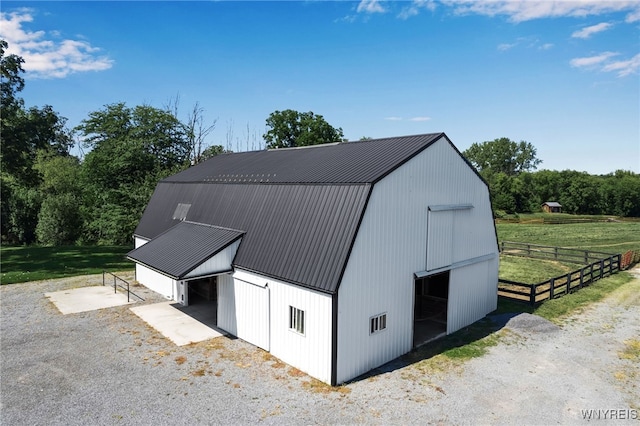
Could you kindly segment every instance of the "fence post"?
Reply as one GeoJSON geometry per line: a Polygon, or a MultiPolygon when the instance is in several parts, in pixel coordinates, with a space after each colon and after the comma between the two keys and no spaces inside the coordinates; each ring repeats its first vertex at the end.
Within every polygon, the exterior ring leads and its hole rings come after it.
{"type": "Polygon", "coordinates": [[[550,283],[550,295],[549,299],[551,300],[555,297],[554,296],[555,278],[551,278],[550,283]]]}
{"type": "Polygon", "coordinates": [[[129,304],[130,300],[130,294],[129,283],[130,282],[126,281],[127,285],[127,301],[129,304]]]}
{"type": "Polygon", "coordinates": [[[530,304],[533,306],[535,306],[536,300],[536,286],[535,284],[530,286],[530,304]]]}
{"type": "Polygon", "coordinates": [[[580,275],[579,288],[581,289],[583,287],[584,275],[584,268],[581,268],[580,271],[580,275]]]}
{"type": "Polygon", "coordinates": [[[600,279],[602,279],[604,275],[604,260],[603,258],[600,262],[600,279]]]}
{"type": "Polygon", "coordinates": [[[571,272],[567,274],[567,279],[566,290],[565,294],[569,294],[570,290],[572,274],[571,272]]]}
{"type": "Polygon", "coordinates": [[[554,256],[557,261],[558,258],[558,247],[555,247],[554,250],[554,256]]]}
{"type": "Polygon", "coordinates": [[[114,274],[114,294],[118,293],[117,292],[117,288],[116,277],[114,274]]]}
{"type": "Polygon", "coordinates": [[[105,272],[103,269],[102,278],[102,285],[105,286],[105,272]]]}

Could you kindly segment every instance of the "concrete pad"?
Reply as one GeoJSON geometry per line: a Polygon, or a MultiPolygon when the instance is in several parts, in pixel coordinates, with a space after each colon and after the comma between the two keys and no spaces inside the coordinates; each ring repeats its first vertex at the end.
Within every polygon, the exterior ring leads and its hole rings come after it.
{"type": "Polygon", "coordinates": [[[127,303],[127,294],[115,293],[112,287],[102,286],[91,286],[48,293],[44,294],[57,308],[64,315],[101,309],[135,303],[134,299],[127,303]]]}
{"type": "Polygon", "coordinates": [[[173,306],[176,302],[172,301],[158,303],[134,307],[130,310],[177,345],[181,346],[202,341],[221,336],[224,334],[207,326],[181,311],[173,306]]]}

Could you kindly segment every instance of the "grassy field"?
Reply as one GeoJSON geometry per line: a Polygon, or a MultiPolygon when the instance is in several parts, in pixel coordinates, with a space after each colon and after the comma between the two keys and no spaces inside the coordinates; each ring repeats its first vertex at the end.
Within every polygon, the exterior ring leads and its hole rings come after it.
{"type": "Polygon", "coordinates": [[[628,250],[640,250],[640,222],[603,222],[599,223],[585,223],[558,225],[546,225],[538,223],[500,223],[496,225],[499,241],[511,241],[553,246],[574,248],[611,253],[621,253],[628,250]]]}
{"type": "Polygon", "coordinates": [[[1,268],[0,281],[1,285],[32,281],[100,273],[104,270],[112,271],[133,270],[133,263],[125,258],[126,253],[133,247],[123,246],[80,246],[58,247],[21,247],[1,246],[0,251],[1,268]]]}
{"type": "MultiPolygon", "coordinates": [[[[616,254],[631,250],[640,250],[640,222],[604,222],[596,223],[553,225],[518,223],[500,223],[496,225],[499,241],[508,241],[523,242],[542,245],[565,247],[616,254]]],[[[568,273],[578,268],[577,264],[523,258],[501,255],[499,276],[504,279],[533,284],[568,273]]]]}

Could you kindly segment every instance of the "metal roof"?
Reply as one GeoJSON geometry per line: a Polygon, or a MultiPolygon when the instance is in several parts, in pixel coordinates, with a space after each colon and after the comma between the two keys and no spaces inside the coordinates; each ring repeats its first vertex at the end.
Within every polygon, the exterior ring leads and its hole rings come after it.
{"type": "MultiPolygon", "coordinates": [[[[168,236],[161,233],[180,222],[171,218],[178,203],[191,204],[187,217],[190,221],[214,224],[218,226],[245,231],[234,261],[234,266],[324,292],[332,292],[336,290],[369,195],[370,184],[345,185],[252,185],[161,182],[156,189],[135,232],[139,236],[151,239],[144,247],[159,238],[165,239],[177,234],[177,230],[168,236]]],[[[186,239],[176,244],[188,244],[186,239]]]]}
{"type": "Polygon", "coordinates": [[[560,203],[556,202],[546,202],[542,204],[551,207],[562,207],[560,203]]]}
{"type": "MultiPolygon", "coordinates": [[[[226,154],[220,155],[163,180],[158,185],[135,232],[137,236],[153,240],[179,222],[177,211],[186,213],[186,220],[245,231],[233,266],[323,292],[336,293],[374,184],[436,141],[443,137],[451,144],[443,133],[439,133],[290,149],[226,154]]],[[[179,244],[185,244],[188,238],[183,238],[179,244]]]]}
{"type": "Polygon", "coordinates": [[[129,252],[127,257],[133,260],[148,266],[176,279],[181,279],[195,268],[241,237],[244,232],[199,223],[187,222],[180,222],[165,232],[140,247],[129,252]]]}
{"type": "Polygon", "coordinates": [[[313,183],[372,183],[380,179],[417,153],[444,135],[443,133],[430,134],[323,145],[317,145],[299,148],[292,148],[235,153],[218,155],[206,161],[168,178],[164,181],[182,182],[246,183],[294,183],[298,184],[313,183]]]}

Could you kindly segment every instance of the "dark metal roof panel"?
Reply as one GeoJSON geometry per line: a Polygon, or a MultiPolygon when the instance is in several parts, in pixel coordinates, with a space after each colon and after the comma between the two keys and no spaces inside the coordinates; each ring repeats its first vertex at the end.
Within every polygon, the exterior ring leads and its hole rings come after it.
{"type": "Polygon", "coordinates": [[[234,261],[235,266],[331,294],[336,290],[362,215],[371,186],[367,184],[345,185],[284,185],[193,183],[178,183],[163,181],[158,185],[136,230],[136,235],[153,239],[175,223],[172,217],[178,203],[191,204],[186,220],[246,231],[234,261]]]}
{"type": "Polygon", "coordinates": [[[175,278],[180,279],[201,264],[242,236],[243,232],[235,230],[217,227],[204,224],[188,222],[180,222],[142,246],[128,253],[129,258],[175,278]]]}
{"type": "Polygon", "coordinates": [[[297,183],[301,184],[318,183],[373,183],[386,175],[445,134],[443,133],[399,137],[296,148],[225,154],[219,155],[173,176],[166,178],[165,182],[203,182],[245,184],[297,183]]]}

